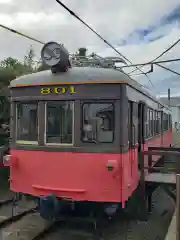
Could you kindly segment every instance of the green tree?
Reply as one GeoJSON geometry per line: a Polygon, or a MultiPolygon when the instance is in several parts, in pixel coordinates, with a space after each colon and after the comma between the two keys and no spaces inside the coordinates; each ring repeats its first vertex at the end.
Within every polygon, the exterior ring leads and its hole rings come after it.
{"type": "Polygon", "coordinates": [[[16,62],[17,61],[12,61],[13,64],[9,65],[11,61],[7,61],[11,59],[5,59],[2,65],[5,64],[7,64],[6,67],[0,67],[0,123],[7,122],[9,122],[10,116],[10,112],[9,95],[9,89],[8,87],[10,83],[10,81],[16,78],[16,74],[13,68],[15,68],[15,64],[14,66],[12,65],[16,62]]]}
{"type": "Polygon", "coordinates": [[[9,75],[7,74],[17,77],[22,75],[25,74],[32,72],[32,69],[28,66],[22,63],[19,60],[9,57],[7,58],[2,61],[1,60],[0,66],[0,70],[4,76],[4,74],[9,75]]]}
{"type": "Polygon", "coordinates": [[[9,85],[10,81],[14,79],[16,76],[16,74],[14,70],[10,68],[4,68],[0,67],[0,91],[2,87],[7,86],[9,85]]]}
{"type": "Polygon", "coordinates": [[[34,71],[34,62],[35,62],[34,60],[35,56],[35,52],[33,48],[32,47],[31,45],[30,47],[27,54],[24,56],[24,65],[26,69],[27,73],[30,73],[34,71]]]}
{"type": "Polygon", "coordinates": [[[19,76],[33,72],[33,65],[34,51],[31,46],[24,58],[24,63],[22,63],[18,60],[14,58],[10,57],[7,58],[0,62],[0,120],[9,119],[9,101],[8,99],[9,95],[9,91],[8,87],[11,81],[17,77],[19,76]]]}
{"type": "Polygon", "coordinates": [[[11,57],[9,57],[7,58],[2,61],[1,61],[0,65],[2,68],[6,68],[7,70],[7,68],[12,69],[16,68],[17,64],[19,64],[19,61],[18,60],[11,57]]]}

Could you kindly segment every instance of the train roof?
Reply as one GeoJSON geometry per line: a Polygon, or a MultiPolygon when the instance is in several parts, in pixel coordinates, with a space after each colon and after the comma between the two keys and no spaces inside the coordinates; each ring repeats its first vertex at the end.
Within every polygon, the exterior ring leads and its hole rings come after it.
{"type": "Polygon", "coordinates": [[[142,85],[141,85],[136,81],[131,78],[125,73],[121,72],[121,71],[109,68],[82,67],[71,67],[66,73],[62,72],[54,74],[49,70],[43,71],[22,76],[12,80],[9,87],[12,88],[16,87],[37,86],[43,86],[65,84],[100,84],[104,83],[108,84],[115,83],[125,83],[131,86],[150,98],[168,108],[167,106],[163,104],[153,95],[146,91],[142,85]]]}
{"type": "Polygon", "coordinates": [[[119,71],[117,71],[113,69],[97,68],[89,67],[72,67],[74,68],[70,68],[66,73],[62,72],[54,74],[49,70],[39,72],[22,76],[12,81],[11,82],[10,87],[27,86],[43,85],[64,84],[76,84],[93,83],[97,83],[95,82],[102,83],[106,82],[108,83],[112,83],[116,81],[118,83],[124,81],[128,81],[129,77],[123,73],[119,71]]]}

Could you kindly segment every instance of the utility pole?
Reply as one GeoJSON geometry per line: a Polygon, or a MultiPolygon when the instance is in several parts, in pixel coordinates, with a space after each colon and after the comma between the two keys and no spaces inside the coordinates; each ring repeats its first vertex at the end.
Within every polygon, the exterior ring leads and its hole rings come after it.
{"type": "Polygon", "coordinates": [[[168,90],[168,105],[170,108],[170,100],[171,96],[170,95],[170,87],[168,90]]]}

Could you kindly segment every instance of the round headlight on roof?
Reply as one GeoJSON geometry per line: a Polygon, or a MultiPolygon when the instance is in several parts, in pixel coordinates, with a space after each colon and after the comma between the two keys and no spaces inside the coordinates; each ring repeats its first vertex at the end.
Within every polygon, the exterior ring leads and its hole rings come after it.
{"type": "Polygon", "coordinates": [[[41,52],[41,58],[44,64],[45,64],[52,68],[53,67],[57,66],[58,67],[61,69],[67,68],[70,66],[69,57],[69,53],[66,48],[62,45],[55,42],[50,42],[46,44],[45,44],[42,49],[41,52]]]}

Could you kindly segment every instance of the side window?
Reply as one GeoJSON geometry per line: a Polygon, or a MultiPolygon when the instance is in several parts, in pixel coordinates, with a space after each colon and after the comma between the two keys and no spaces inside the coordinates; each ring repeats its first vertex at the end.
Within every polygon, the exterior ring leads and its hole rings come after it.
{"type": "Polygon", "coordinates": [[[128,135],[128,139],[129,147],[131,147],[132,143],[132,105],[130,101],[128,101],[128,121],[127,125],[128,135]]]}
{"type": "Polygon", "coordinates": [[[146,137],[147,139],[152,137],[155,136],[160,133],[161,129],[161,112],[159,112],[155,110],[148,108],[147,109],[146,129],[146,137]]]}
{"type": "Polygon", "coordinates": [[[167,131],[168,129],[168,114],[164,113],[163,114],[163,131],[167,131]]]}
{"type": "Polygon", "coordinates": [[[150,110],[150,137],[154,136],[153,135],[153,112],[154,111],[150,110]]]}
{"type": "Polygon", "coordinates": [[[148,110],[149,119],[148,128],[149,126],[148,133],[148,138],[152,137],[151,136],[151,112],[149,108],[148,110]]]}
{"type": "Polygon", "coordinates": [[[154,109],[154,136],[158,135],[157,134],[157,113],[154,109]]]}
{"type": "Polygon", "coordinates": [[[163,131],[165,131],[165,113],[163,113],[163,117],[162,121],[163,127],[163,131]]]}
{"type": "Polygon", "coordinates": [[[155,112],[156,111],[152,110],[152,136],[156,135],[155,134],[155,112]]]}
{"type": "Polygon", "coordinates": [[[172,129],[172,123],[171,114],[168,115],[169,120],[168,118],[169,122],[169,128],[172,129]]]}
{"type": "Polygon", "coordinates": [[[164,115],[166,116],[165,119],[165,130],[168,130],[169,126],[169,120],[168,122],[169,118],[168,120],[168,114],[164,115]]]}
{"type": "Polygon", "coordinates": [[[158,112],[158,132],[156,133],[160,134],[161,132],[161,112],[158,112]]]}
{"type": "Polygon", "coordinates": [[[73,113],[74,115],[73,108],[73,102],[69,101],[63,101],[57,102],[48,102],[46,105],[46,129],[45,140],[46,144],[73,144],[73,113]]]}
{"type": "Polygon", "coordinates": [[[133,102],[132,104],[133,112],[133,117],[132,115],[133,119],[133,123],[132,121],[133,125],[133,134],[134,144],[138,143],[138,103],[133,102]]]}
{"type": "Polygon", "coordinates": [[[158,112],[157,111],[153,112],[155,113],[155,135],[159,134],[158,133],[158,112]]]}
{"type": "Polygon", "coordinates": [[[146,115],[147,113],[146,120],[146,137],[148,140],[149,136],[150,124],[149,112],[149,109],[147,107],[147,111],[146,115]]]}
{"type": "Polygon", "coordinates": [[[109,103],[104,102],[106,103],[84,103],[82,106],[82,122],[81,139],[83,142],[96,143],[111,143],[114,141],[115,121],[115,108],[113,103],[109,103]]]}
{"type": "Polygon", "coordinates": [[[16,108],[16,142],[22,144],[33,144],[38,142],[38,104],[36,103],[17,103],[16,108]]]}

